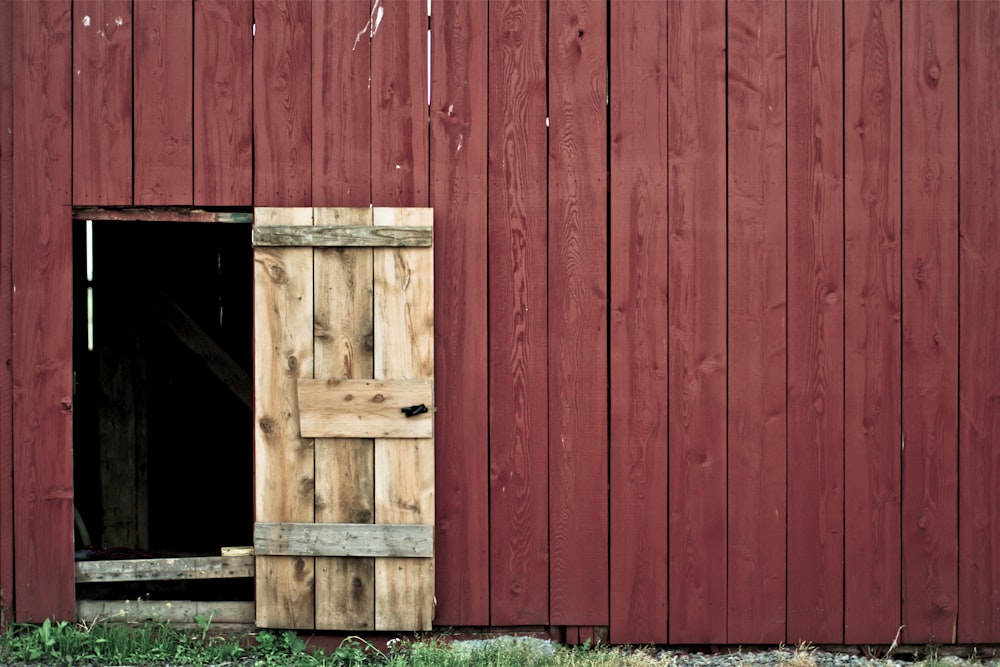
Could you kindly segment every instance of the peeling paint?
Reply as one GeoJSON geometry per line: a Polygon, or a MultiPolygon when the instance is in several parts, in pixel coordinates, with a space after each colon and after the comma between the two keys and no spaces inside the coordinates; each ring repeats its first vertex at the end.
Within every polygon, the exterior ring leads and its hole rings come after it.
{"type": "Polygon", "coordinates": [[[461,133],[459,135],[457,148],[456,153],[459,153],[463,147],[464,135],[465,134],[461,133]]]}
{"type": "Polygon", "coordinates": [[[124,22],[124,20],[122,16],[118,16],[115,20],[115,25],[118,26],[122,26],[124,22]]]}
{"type": "Polygon", "coordinates": [[[384,13],[384,8],[381,4],[382,0],[375,0],[373,4],[371,13],[367,22],[357,34],[352,51],[356,49],[362,37],[367,33],[368,38],[373,39],[382,20],[384,13]]]}
{"type": "Polygon", "coordinates": [[[448,116],[453,116],[454,104],[450,104],[447,111],[448,116]]]}
{"type": "Polygon", "coordinates": [[[87,15],[83,17],[82,21],[82,25],[85,27],[90,27],[91,23],[91,16],[87,15]]]}

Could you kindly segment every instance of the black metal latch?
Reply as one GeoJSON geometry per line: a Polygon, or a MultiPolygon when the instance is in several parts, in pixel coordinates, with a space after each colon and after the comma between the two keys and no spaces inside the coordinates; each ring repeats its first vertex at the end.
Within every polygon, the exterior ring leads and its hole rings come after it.
{"type": "Polygon", "coordinates": [[[428,408],[423,404],[419,404],[401,408],[401,410],[405,415],[408,418],[423,414],[428,412],[428,408]]]}

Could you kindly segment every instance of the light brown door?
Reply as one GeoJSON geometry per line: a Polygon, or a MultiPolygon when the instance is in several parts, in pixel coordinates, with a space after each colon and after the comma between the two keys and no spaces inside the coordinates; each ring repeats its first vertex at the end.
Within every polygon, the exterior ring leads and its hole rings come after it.
{"type": "Polygon", "coordinates": [[[433,210],[396,208],[260,208],[255,211],[254,239],[255,441],[255,486],[256,622],[259,627],[352,630],[430,630],[434,610],[433,269],[433,210]]]}

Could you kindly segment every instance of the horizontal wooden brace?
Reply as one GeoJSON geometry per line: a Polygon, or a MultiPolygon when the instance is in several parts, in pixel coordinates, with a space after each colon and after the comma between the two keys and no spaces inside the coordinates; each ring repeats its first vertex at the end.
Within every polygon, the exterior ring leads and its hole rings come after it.
{"type": "Polygon", "coordinates": [[[236,223],[248,224],[253,222],[253,214],[248,211],[222,211],[185,207],[119,207],[111,208],[92,207],[73,209],[73,220],[119,221],[132,222],[191,222],[236,223]]]}
{"type": "Polygon", "coordinates": [[[253,229],[253,246],[310,247],[431,247],[433,243],[433,228],[426,227],[387,226],[383,227],[363,226],[274,226],[258,226],[253,229]]]}
{"type": "Polygon", "coordinates": [[[252,556],[238,557],[202,557],[122,560],[86,561],[76,562],[76,583],[203,579],[245,578],[254,576],[254,560],[252,556]]]}
{"type": "Polygon", "coordinates": [[[99,620],[126,622],[132,623],[152,620],[183,624],[194,624],[197,616],[211,620],[213,627],[217,627],[221,624],[246,624],[253,623],[255,619],[254,601],[233,601],[143,600],[78,600],[76,606],[77,620],[89,624],[99,620]]]}
{"type": "Polygon", "coordinates": [[[254,534],[255,554],[259,556],[316,556],[339,557],[385,557],[428,558],[433,557],[433,525],[395,524],[338,524],[282,523],[255,523],[254,534]]]}
{"type": "Polygon", "coordinates": [[[297,387],[301,436],[308,438],[431,438],[433,433],[433,382],[429,379],[355,380],[351,379],[333,380],[304,380],[298,380],[297,387]],[[421,405],[427,410],[408,417],[403,409],[421,405]]]}

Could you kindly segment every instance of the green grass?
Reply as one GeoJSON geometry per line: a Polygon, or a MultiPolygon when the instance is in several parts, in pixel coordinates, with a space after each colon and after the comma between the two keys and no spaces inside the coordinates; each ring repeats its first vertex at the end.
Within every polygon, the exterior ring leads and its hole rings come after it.
{"type": "Polygon", "coordinates": [[[437,638],[393,640],[385,652],[358,638],[350,638],[333,651],[311,650],[296,633],[264,631],[255,634],[253,643],[248,636],[218,636],[211,633],[211,618],[198,618],[199,629],[179,629],[166,622],[150,621],[140,624],[103,621],[88,625],[46,621],[40,625],[15,625],[0,637],[0,664],[91,665],[128,665],[132,666],[187,665],[202,667],[210,665],[231,665],[235,667],[494,667],[599,667],[641,663],[624,661],[617,651],[592,650],[588,647],[540,649],[538,643],[514,639],[454,645],[437,638]]]}

